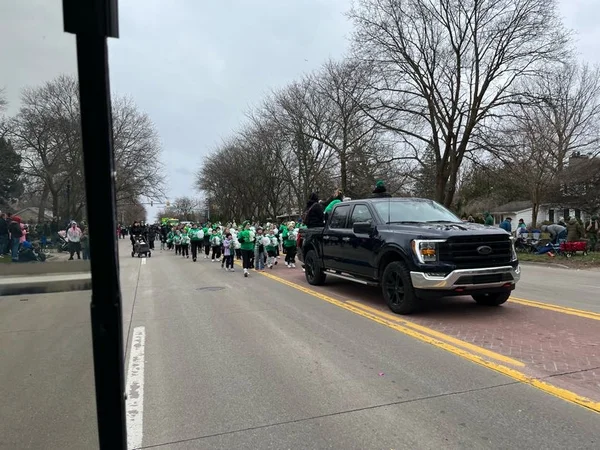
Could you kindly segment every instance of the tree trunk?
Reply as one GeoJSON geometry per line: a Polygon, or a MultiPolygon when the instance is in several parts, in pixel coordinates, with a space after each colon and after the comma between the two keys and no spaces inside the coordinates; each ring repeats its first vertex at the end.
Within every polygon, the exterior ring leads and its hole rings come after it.
{"type": "Polygon", "coordinates": [[[340,188],[344,194],[346,194],[348,189],[348,182],[347,165],[346,156],[345,152],[341,152],[343,153],[340,153],[340,168],[341,184],[340,188]]]}
{"type": "Polygon", "coordinates": [[[52,197],[52,209],[53,217],[57,218],[59,222],[59,226],[60,228],[61,224],[63,218],[59,216],[59,192],[55,192],[51,190],[50,193],[52,197]]]}
{"type": "Polygon", "coordinates": [[[434,200],[442,204],[444,203],[445,199],[446,177],[442,170],[438,167],[436,171],[435,188],[435,196],[434,200]]]}
{"type": "Polygon", "coordinates": [[[50,193],[49,188],[45,185],[42,193],[39,206],[38,217],[38,223],[43,223],[45,218],[45,210],[48,197],[50,193]]]}
{"type": "Polygon", "coordinates": [[[534,202],[532,206],[532,226],[533,228],[537,228],[537,221],[539,210],[539,204],[536,202],[534,202]]]}

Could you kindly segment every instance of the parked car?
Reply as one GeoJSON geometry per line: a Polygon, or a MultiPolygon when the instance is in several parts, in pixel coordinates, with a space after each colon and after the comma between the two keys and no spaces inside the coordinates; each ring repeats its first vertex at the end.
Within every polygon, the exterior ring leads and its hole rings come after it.
{"type": "Polygon", "coordinates": [[[465,223],[448,210],[434,201],[415,198],[384,198],[342,202],[335,206],[323,228],[303,229],[298,238],[298,256],[304,267],[306,279],[311,285],[322,285],[328,276],[341,278],[363,284],[380,287],[388,307],[395,313],[410,314],[418,308],[420,299],[469,294],[478,303],[486,305],[500,305],[507,301],[520,278],[520,268],[512,237],[502,229],[473,223],[465,223]]]}

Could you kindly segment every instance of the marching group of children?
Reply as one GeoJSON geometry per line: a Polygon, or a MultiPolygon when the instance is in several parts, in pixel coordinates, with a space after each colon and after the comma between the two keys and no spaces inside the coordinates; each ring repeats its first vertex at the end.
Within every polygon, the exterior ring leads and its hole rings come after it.
{"type": "Polygon", "coordinates": [[[268,223],[264,227],[251,225],[250,221],[244,221],[238,232],[235,223],[224,226],[217,224],[206,223],[201,227],[195,223],[187,225],[178,225],[161,233],[161,250],[174,250],[176,255],[189,259],[191,253],[192,261],[196,262],[199,255],[214,262],[220,262],[223,269],[234,273],[234,260],[242,260],[244,278],[249,276],[249,270],[253,268],[258,271],[262,271],[266,268],[272,269],[277,263],[281,253],[285,253],[285,265],[291,269],[295,268],[296,242],[299,230],[303,226],[292,221],[278,226],[268,223]]]}

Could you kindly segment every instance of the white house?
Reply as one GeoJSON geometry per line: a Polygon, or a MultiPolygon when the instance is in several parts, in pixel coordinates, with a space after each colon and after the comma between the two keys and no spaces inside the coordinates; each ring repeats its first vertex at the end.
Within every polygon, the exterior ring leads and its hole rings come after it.
{"type": "MultiPolygon", "coordinates": [[[[513,231],[517,228],[520,218],[524,221],[527,226],[532,226],[532,215],[533,209],[530,201],[514,201],[495,208],[490,212],[494,218],[495,224],[498,224],[508,217],[512,217],[512,225],[513,231]]],[[[584,222],[591,218],[579,209],[557,207],[549,204],[543,204],[539,206],[538,212],[537,223],[539,224],[545,221],[558,222],[560,218],[575,217],[582,219],[584,222]]]]}

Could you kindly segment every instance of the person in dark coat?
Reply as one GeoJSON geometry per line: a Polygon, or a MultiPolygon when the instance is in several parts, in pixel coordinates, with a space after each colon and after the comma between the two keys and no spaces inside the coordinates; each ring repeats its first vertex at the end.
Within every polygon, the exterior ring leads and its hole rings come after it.
{"type": "Polygon", "coordinates": [[[324,214],[323,205],[319,201],[318,195],[315,193],[311,193],[308,201],[306,207],[303,220],[304,224],[309,228],[323,227],[324,221],[324,214]]]}
{"type": "Polygon", "coordinates": [[[372,192],[372,197],[375,198],[384,198],[391,197],[391,196],[387,191],[387,190],[383,181],[380,180],[376,182],[375,188],[372,192]]]}
{"type": "Polygon", "coordinates": [[[135,243],[135,236],[140,235],[138,236],[143,236],[144,230],[144,229],[139,221],[135,221],[132,225],[131,227],[131,231],[130,238],[132,246],[133,247],[135,243]]]}

